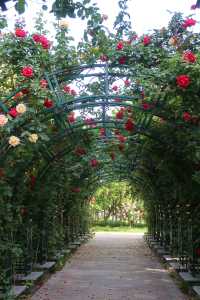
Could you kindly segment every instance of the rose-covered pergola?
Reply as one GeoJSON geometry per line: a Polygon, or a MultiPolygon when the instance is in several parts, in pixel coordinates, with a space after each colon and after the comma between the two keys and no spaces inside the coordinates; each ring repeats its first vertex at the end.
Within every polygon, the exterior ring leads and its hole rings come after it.
{"type": "Polygon", "coordinates": [[[126,180],[133,187],[134,193],[144,201],[149,232],[172,253],[182,257],[181,261],[189,271],[198,272],[199,266],[199,209],[200,172],[199,135],[200,113],[199,102],[200,38],[191,29],[197,22],[192,18],[185,18],[178,13],[173,16],[168,28],[157,29],[150,35],[138,37],[124,20],[124,11],[116,23],[117,33],[110,33],[103,25],[106,16],[102,16],[95,9],[91,15],[84,38],[77,48],[70,43],[71,39],[66,22],[60,21],[56,28],[56,41],[54,45],[48,40],[42,20],[40,15],[33,33],[26,32],[24,23],[16,22],[15,32],[6,32],[1,35],[0,46],[1,67],[0,76],[0,87],[1,93],[0,110],[0,287],[6,298],[18,274],[28,274],[33,270],[36,263],[43,263],[62,251],[73,241],[89,232],[90,224],[90,200],[98,185],[115,180],[126,180]]]}

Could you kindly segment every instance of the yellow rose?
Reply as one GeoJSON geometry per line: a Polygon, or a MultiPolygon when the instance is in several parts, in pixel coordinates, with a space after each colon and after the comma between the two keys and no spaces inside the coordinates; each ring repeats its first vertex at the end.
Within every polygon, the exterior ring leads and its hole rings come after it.
{"type": "Polygon", "coordinates": [[[64,19],[63,20],[59,20],[59,27],[62,29],[67,29],[69,27],[69,23],[64,19]]]}
{"type": "Polygon", "coordinates": [[[38,135],[36,134],[30,134],[29,138],[28,138],[31,143],[36,143],[38,139],[38,135]]]}
{"type": "Polygon", "coordinates": [[[10,136],[9,140],[9,144],[13,147],[15,147],[20,144],[20,139],[18,137],[14,136],[10,136]]]}
{"type": "Polygon", "coordinates": [[[18,104],[16,107],[16,111],[20,114],[21,114],[25,113],[27,109],[25,105],[22,103],[18,104]]]}

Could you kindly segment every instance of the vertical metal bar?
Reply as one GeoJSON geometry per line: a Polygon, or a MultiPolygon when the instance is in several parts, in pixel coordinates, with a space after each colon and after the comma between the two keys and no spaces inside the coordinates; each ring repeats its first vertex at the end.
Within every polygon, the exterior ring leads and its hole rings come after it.
{"type": "Polygon", "coordinates": [[[104,82],[105,96],[103,100],[102,109],[102,115],[103,127],[105,131],[105,136],[107,136],[106,125],[106,123],[105,125],[107,117],[106,112],[106,107],[108,104],[109,88],[109,79],[108,68],[108,64],[106,61],[105,71],[104,82]]]}

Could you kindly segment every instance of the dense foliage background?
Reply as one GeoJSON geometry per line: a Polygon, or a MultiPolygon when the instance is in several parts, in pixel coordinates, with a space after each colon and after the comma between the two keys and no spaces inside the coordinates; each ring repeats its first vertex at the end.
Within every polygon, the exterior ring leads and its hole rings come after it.
{"type": "MultiPolygon", "coordinates": [[[[181,207],[182,221],[187,220],[184,208],[194,217],[195,240],[199,232],[198,210],[199,204],[198,198],[200,186],[200,137],[199,133],[200,115],[199,101],[200,83],[199,77],[200,65],[200,42],[199,35],[192,32],[191,28],[197,23],[192,17],[184,18],[179,12],[173,16],[169,26],[140,37],[131,29],[126,1],[119,1],[120,12],[116,19],[113,32],[109,32],[104,26],[105,15],[100,14],[97,7],[87,11],[88,25],[81,43],[76,47],[71,43],[73,38],[69,36],[68,23],[63,20],[55,25],[56,35],[55,41],[50,41],[40,13],[33,32],[27,32],[24,22],[16,21],[15,32],[2,31],[0,38],[0,89],[1,95],[0,134],[0,271],[2,284],[6,282],[5,265],[13,267],[20,258],[30,256],[28,250],[31,242],[31,263],[49,258],[59,250],[70,240],[68,228],[73,225],[80,233],[86,231],[89,225],[90,203],[101,179],[108,184],[101,191],[113,189],[112,181],[126,180],[128,185],[132,187],[132,196],[144,202],[149,228],[155,231],[155,221],[161,213],[169,211],[175,221],[177,207],[181,207]],[[107,81],[107,119],[102,119],[102,109],[98,107],[104,93],[104,81],[99,77],[92,81],[77,80],[82,65],[99,63],[112,74],[107,81]],[[93,95],[100,97],[93,107],[89,104],[93,95]],[[49,74],[54,75],[51,80],[49,74]]],[[[117,188],[111,198],[120,199],[117,188]]],[[[117,212],[122,213],[122,201],[117,212]]],[[[79,16],[85,16],[83,10],[79,16]]],[[[90,1],[83,1],[85,5],[90,1]]],[[[109,200],[106,194],[105,201],[109,200]]]]}

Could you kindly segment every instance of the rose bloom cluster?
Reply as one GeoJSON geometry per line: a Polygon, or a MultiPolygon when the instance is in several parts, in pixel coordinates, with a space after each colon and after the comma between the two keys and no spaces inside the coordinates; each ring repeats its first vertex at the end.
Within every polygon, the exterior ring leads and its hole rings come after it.
{"type": "MultiPolygon", "coordinates": [[[[12,135],[14,136],[10,136],[8,142],[10,146],[15,147],[19,145],[21,143],[20,138],[17,138],[19,137],[12,135]]],[[[31,134],[30,134],[28,138],[29,142],[34,143],[36,143],[38,140],[38,135],[35,133],[31,134]]]]}
{"type": "Polygon", "coordinates": [[[36,43],[41,44],[42,48],[47,49],[49,49],[51,45],[50,41],[43,35],[35,34],[33,35],[33,39],[36,43]]]}
{"type": "MultiPolygon", "coordinates": [[[[45,49],[49,49],[51,45],[50,41],[43,35],[38,34],[34,34],[32,38],[33,38],[34,42],[41,44],[42,48],[45,49]]],[[[25,39],[23,38],[27,37],[27,32],[22,28],[16,28],[15,31],[15,36],[21,39],[25,39]]]]}

